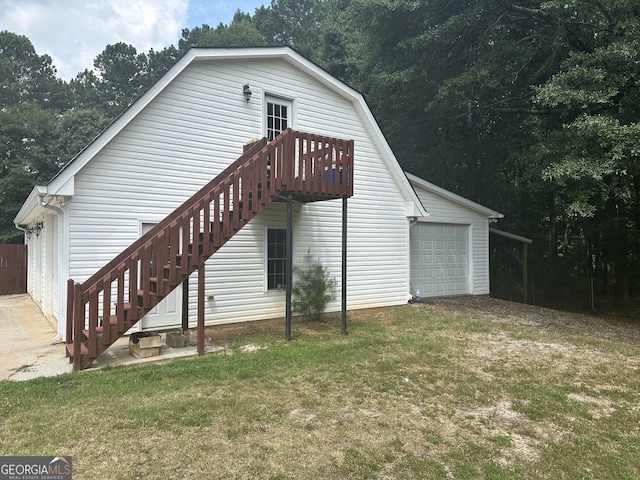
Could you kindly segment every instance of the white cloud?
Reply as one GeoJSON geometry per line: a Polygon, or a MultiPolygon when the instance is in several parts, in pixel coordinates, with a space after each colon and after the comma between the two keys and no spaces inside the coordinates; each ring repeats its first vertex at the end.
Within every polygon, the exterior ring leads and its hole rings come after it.
{"type": "Polygon", "coordinates": [[[68,81],[79,72],[93,67],[93,60],[107,45],[122,42],[133,45],[139,52],[147,52],[151,47],[158,50],[178,42],[182,28],[187,25],[189,0],[0,0],[0,29],[27,36],[33,44],[38,54],[47,54],[51,56],[60,77],[68,81]]]}

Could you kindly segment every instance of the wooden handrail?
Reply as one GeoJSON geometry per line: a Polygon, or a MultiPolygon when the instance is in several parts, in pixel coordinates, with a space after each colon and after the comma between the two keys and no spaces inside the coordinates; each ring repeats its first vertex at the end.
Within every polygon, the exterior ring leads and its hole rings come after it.
{"type": "Polygon", "coordinates": [[[163,220],[157,224],[117,256],[84,282],[85,289],[94,284],[101,278],[143,245],[151,238],[155,236],[162,230],[175,218],[192,208],[195,203],[200,200],[205,193],[211,191],[227,177],[232,172],[263,148],[267,142],[266,137],[252,144],[250,149],[243,153],[241,157],[232,164],[177,208],[163,220]]]}

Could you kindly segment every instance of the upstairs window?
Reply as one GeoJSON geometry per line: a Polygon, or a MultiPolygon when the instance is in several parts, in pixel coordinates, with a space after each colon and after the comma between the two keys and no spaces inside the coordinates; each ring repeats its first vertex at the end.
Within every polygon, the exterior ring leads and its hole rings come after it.
{"type": "Polygon", "coordinates": [[[269,142],[271,141],[286,129],[291,126],[291,102],[286,100],[269,97],[267,99],[266,136],[269,142]]]}

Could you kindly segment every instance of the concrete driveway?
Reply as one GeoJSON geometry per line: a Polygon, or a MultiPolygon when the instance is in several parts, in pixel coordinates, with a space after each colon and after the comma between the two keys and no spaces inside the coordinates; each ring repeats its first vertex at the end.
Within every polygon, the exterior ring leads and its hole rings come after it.
{"type": "Polygon", "coordinates": [[[60,343],[51,345],[51,340],[56,336],[56,329],[49,320],[45,317],[28,294],[0,296],[0,380],[26,380],[42,376],[51,376],[71,371],[72,367],[66,357],[64,344],[60,343]]]}
{"type": "MultiPolygon", "coordinates": [[[[47,319],[28,294],[0,296],[0,380],[28,380],[40,377],[60,375],[74,370],[66,355],[64,343],[50,344],[56,334],[55,323],[47,319]]],[[[195,343],[196,336],[192,335],[192,341],[190,345],[180,348],[170,348],[163,342],[160,355],[141,359],[135,358],[129,354],[128,336],[121,337],[94,362],[88,371],[110,365],[110,366],[165,361],[177,358],[197,356],[197,349],[195,343]]],[[[225,350],[221,346],[207,345],[204,353],[218,353],[225,350]]]]}

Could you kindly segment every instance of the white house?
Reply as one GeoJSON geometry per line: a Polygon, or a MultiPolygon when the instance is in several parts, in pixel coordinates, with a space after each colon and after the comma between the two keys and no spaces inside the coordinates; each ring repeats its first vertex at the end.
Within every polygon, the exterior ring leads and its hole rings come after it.
{"type": "MultiPolygon", "coordinates": [[[[36,186],[13,221],[30,234],[24,237],[29,246],[29,292],[45,312],[58,320],[59,337],[65,336],[68,279],[82,283],[239,158],[246,143],[264,137],[271,140],[287,128],[335,138],[353,140],[353,195],[348,200],[347,272],[348,310],[405,304],[417,288],[422,296],[452,294],[489,294],[488,249],[488,222],[501,215],[403,172],[361,95],[288,47],[271,48],[192,49],[151,88],[55,176],[47,186],[36,186]]],[[[280,274],[270,258],[281,242],[286,223],[284,202],[269,203],[206,261],[204,316],[208,325],[282,317],[286,308],[280,274]]],[[[293,264],[310,250],[337,279],[340,292],[342,239],[341,232],[342,204],[341,199],[293,204],[293,264]]],[[[154,330],[181,326],[180,286],[137,324],[137,329],[154,330]]],[[[197,312],[198,294],[192,288],[189,295],[189,312],[197,312]]],[[[339,296],[327,310],[340,311],[341,303],[339,296]]]]}

